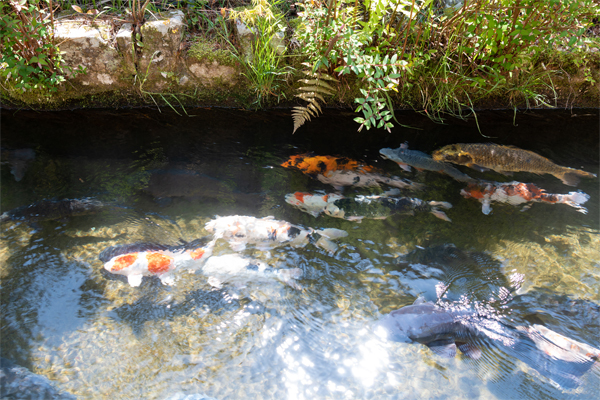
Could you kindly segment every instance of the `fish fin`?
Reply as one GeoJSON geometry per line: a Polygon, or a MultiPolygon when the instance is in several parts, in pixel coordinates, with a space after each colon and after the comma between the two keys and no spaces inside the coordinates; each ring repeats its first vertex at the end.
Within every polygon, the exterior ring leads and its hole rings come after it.
{"type": "Polygon", "coordinates": [[[579,177],[576,173],[572,172],[567,172],[563,174],[561,175],[563,176],[557,176],[565,185],[572,186],[577,186],[580,181],[579,177]]]}
{"type": "Polygon", "coordinates": [[[421,172],[425,171],[425,169],[416,167],[414,167],[417,171],[421,172]]]}
{"type": "Polygon", "coordinates": [[[316,241],[315,245],[327,251],[332,254],[335,253],[338,247],[335,243],[323,236],[322,236],[316,241]]]}
{"type": "Polygon", "coordinates": [[[233,251],[238,252],[244,251],[246,248],[246,243],[235,243],[229,242],[230,246],[233,251]]]}
{"type": "Polygon", "coordinates": [[[443,220],[448,222],[452,222],[450,218],[442,211],[435,208],[433,208],[430,212],[436,217],[443,220]]]}
{"type": "Polygon", "coordinates": [[[348,236],[347,232],[343,230],[334,228],[325,228],[327,229],[318,230],[317,233],[321,236],[323,236],[330,239],[336,239],[348,236]]]}
{"type": "Polygon", "coordinates": [[[208,279],[208,283],[212,286],[219,289],[222,288],[223,285],[221,280],[213,276],[210,276],[208,279]]]}
{"type": "Polygon", "coordinates": [[[449,209],[452,208],[452,204],[448,202],[434,201],[429,201],[429,204],[434,207],[441,207],[445,209],[449,209]]]}
{"type": "Polygon", "coordinates": [[[142,281],[142,275],[128,275],[127,280],[128,278],[128,283],[133,287],[139,287],[142,281]]]}
{"type": "Polygon", "coordinates": [[[473,169],[477,170],[481,172],[489,171],[489,168],[486,168],[478,165],[476,164],[470,163],[466,165],[473,169]]]}
{"type": "Polygon", "coordinates": [[[402,149],[408,149],[408,143],[406,140],[405,142],[401,144],[399,148],[402,149]]]}
{"type": "Polygon", "coordinates": [[[352,222],[361,223],[364,217],[360,216],[352,216],[344,218],[345,219],[352,222]]]}
{"type": "Polygon", "coordinates": [[[504,175],[509,176],[513,176],[513,172],[511,171],[507,171],[499,170],[501,171],[496,171],[504,175]]]}
{"type": "Polygon", "coordinates": [[[175,284],[175,277],[171,274],[164,274],[160,276],[160,281],[161,279],[162,284],[166,285],[171,286],[175,284]]]}
{"type": "Polygon", "coordinates": [[[398,163],[398,164],[402,170],[406,171],[407,172],[411,172],[411,167],[407,164],[402,163],[398,163]]]}
{"type": "Polygon", "coordinates": [[[472,359],[477,360],[482,356],[481,350],[477,347],[469,343],[462,343],[457,346],[464,355],[472,359]]]}
{"type": "Polygon", "coordinates": [[[523,212],[524,212],[530,209],[532,205],[533,204],[526,204],[525,207],[524,205],[520,211],[523,212]]]}
{"type": "Polygon", "coordinates": [[[434,353],[442,357],[449,358],[454,358],[456,355],[456,347],[455,343],[453,343],[442,345],[432,345],[431,344],[427,345],[434,353]]]}
{"type": "Polygon", "coordinates": [[[295,281],[303,275],[303,271],[299,268],[293,268],[291,269],[287,269],[279,270],[279,274],[280,280],[289,286],[297,290],[303,290],[302,286],[295,281]]]}
{"type": "Polygon", "coordinates": [[[424,296],[420,296],[414,301],[413,305],[418,305],[427,303],[427,301],[425,297],[424,296]]]}

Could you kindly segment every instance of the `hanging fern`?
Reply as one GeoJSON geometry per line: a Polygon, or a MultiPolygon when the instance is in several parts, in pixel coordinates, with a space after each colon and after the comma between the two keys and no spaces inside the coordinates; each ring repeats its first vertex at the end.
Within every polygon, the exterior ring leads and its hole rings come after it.
{"type": "Polygon", "coordinates": [[[300,79],[299,81],[307,85],[299,88],[299,92],[296,96],[308,102],[307,106],[297,106],[293,108],[292,115],[294,123],[294,129],[293,133],[308,120],[310,121],[312,117],[317,117],[322,111],[318,99],[325,103],[324,95],[334,95],[335,89],[325,81],[332,81],[337,82],[336,79],[322,72],[313,73],[312,71],[306,70],[303,73],[309,77],[309,79],[300,79]]]}

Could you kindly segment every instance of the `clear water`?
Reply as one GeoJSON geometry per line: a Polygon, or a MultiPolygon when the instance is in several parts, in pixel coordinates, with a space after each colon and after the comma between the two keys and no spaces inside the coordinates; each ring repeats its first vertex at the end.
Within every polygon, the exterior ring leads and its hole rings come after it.
{"type": "MultiPolygon", "coordinates": [[[[479,202],[459,196],[463,184],[433,172],[402,172],[395,163],[379,158],[379,149],[408,141],[411,148],[427,152],[455,142],[496,142],[533,150],[561,164],[599,173],[599,111],[539,112],[516,116],[502,112],[484,112],[479,119],[484,138],[472,122],[448,121],[448,125],[435,125],[415,114],[399,114],[403,122],[420,129],[399,128],[392,132],[357,132],[351,113],[331,111],[291,135],[292,123],[288,110],[265,113],[197,109],[189,117],[153,111],[68,111],[49,113],[2,111],[2,212],[45,199],[95,198],[107,205],[98,212],[36,221],[2,222],[0,260],[2,322],[1,355],[55,381],[57,386],[82,398],[164,399],[177,393],[202,393],[218,399],[465,399],[591,399],[600,391],[600,366],[594,365],[575,389],[559,388],[529,365],[517,351],[490,339],[479,342],[483,355],[478,361],[461,354],[452,359],[439,357],[421,344],[386,342],[373,333],[372,325],[387,313],[412,303],[420,295],[431,301],[484,304],[512,325],[540,324],[579,342],[600,348],[600,252],[598,179],[583,180],[577,188],[591,195],[584,215],[565,205],[535,204],[527,212],[511,205],[493,204],[493,214],[483,216],[479,202]],[[348,232],[334,255],[312,245],[301,248],[283,246],[267,252],[248,247],[243,253],[279,268],[302,268],[301,292],[274,280],[212,288],[204,275],[181,273],[175,287],[164,286],[156,279],[145,278],[137,289],[103,271],[98,255],[107,246],[138,242],[178,243],[205,236],[204,223],[218,215],[272,216],[304,227],[344,229],[348,232]],[[284,195],[297,191],[335,190],[295,170],[279,167],[289,156],[309,151],[319,155],[340,155],[359,160],[426,185],[426,190],[405,195],[453,203],[450,224],[427,213],[357,223],[323,216],[315,218],[284,203],[284,195]],[[32,148],[36,158],[24,163],[19,182],[11,172],[10,150],[32,148]]],[[[532,182],[554,194],[572,191],[553,176],[519,173],[510,178],[491,172],[483,174],[459,167],[475,178],[532,182]]],[[[384,189],[345,188],[344,195],[379,193],[384,189]]],[[[219,244],[218,254],[232,253],[225,243],[219,244]]]]}

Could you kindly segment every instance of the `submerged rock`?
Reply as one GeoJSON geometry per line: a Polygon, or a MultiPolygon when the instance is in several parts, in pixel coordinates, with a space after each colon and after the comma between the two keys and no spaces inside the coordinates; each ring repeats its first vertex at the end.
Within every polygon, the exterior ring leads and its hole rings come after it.
{"type": "Polygon", "coordinates": [[[19,399],[77,399],[74,395],[58,390],[53,386],[51,381],[45,377],[32,373],[26,368],[15,365],[9,360],[0,357],[0,395],[2,398],[19,399]]]}

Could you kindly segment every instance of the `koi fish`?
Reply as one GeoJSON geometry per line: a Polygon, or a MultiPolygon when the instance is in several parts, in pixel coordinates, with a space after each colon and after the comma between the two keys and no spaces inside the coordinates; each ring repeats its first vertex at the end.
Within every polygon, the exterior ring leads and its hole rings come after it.
{"type": "Polygon", "coordinates": [[[411,172],[411,166],[420,171],[425,171],[423,170],[438,172],[446,174],[458,181],[463,182],[474,182],[475,180],[447,163],[435,160],[430,156],[420,151],[414,150],[409,150],[406,142],[396,149],[386,148],[381,149],[380,153],[384,159],[388,159],[397,163],[404,171],[411,172]]]}
{"type": "Polygon", "coordinates": [[[143,276],[157,276],[164,285],[174,285],[173,271],[183,265],[193,262],[201,262],[207,259],[211,254],[214,241],[207,244],[203,238],[180,246],[171,246],[149,243],[139,243],[117,246],[111,246],[100,253],[99,258],[104,263],[104,269],[113,274],[126,276],[129,284],[133,287],[140,286],[143,276]]]}
{"type": "Polygon", "coordinates": [[[411,189],[418,190],[422,188],[422,185],[411,181],[394,176],[384,176],[377,168],[343,157],[321,156],[311,156],[308,154],[293,155],[292,158],[280,165],[286,168],[296,168],[308,175],[315,177],[323,183],[332,185],[339,191],[345,186],[366,187],[380,187],[382,184],[403,189],[411,189]]]}
{"type": "Polygon", "coordinates": [[[2,160],[3,160],[0,164],[9,164],[11,173],[14,177],[17,182],[21,181],[25,174],[29,163],[35,159],[35,151],[30,148],[23,148],[25,149],[2,150],[1,155],[2,160]]]}
{"type": "MultiPolygon", "coordinates": [[[[457,348],[467,356],[477,359],[481,354],[479,350],[469,345],[467,338],[473,337],[480,334],[471,323],[479,316],[473,311],[464,309],[454,310],[447,310],[430,302],[426,302],[420,297],[413,304],[391,312],[383,317],[376,325],[376,333],[386,339],[401,342],[415,342],[424,344],[438,355],[450,358],[455,357],[457,348]]],[[[506,336],[512,335],[501,332],[506,336]]],[[[504,326],[500,326],[501,331],[504,326]]]]}
{"type": "Polygon", "coordinates": [[[565,184],[571,186],[577,186],[581,177],[596,178],[595,174],[584,171],[558,165],[550,160],[530,151],[511,146],[504,146],[493,144],[455,144],[446,146],[433,152],[433,160],[449,162],[470,167],[482,171],[489,169],[509,176],[512,172],[528,172],[538,174],[550,174],[558,178],[565,184]]]}
{"type": "Polygon", "coordinates": [[[435,216],[446,221],[451,222],[450,218],[438,208],[450,209],[452,205],[446,202],[424,201],[417,198],[401,197],[390,197],[390,195],[399,193],[391,191],[387,194],[376,196],[357,196],[353,198],[348,198],[338,194],[331,194],[321,195],[302,192],[296,192],[285,196],[286,202],[316,217],[322,213],[334,217],[359,222],[364,218],[377,219],[384,219],[394,214],[402,213],[414,215],[415,211],[431,212],[435,216]]]}
{"type": "Polygon", "coordinates": [[[548,378],[565,388],[576,388],[579,384],[579,378],[589,370],[600,357],[600,350],[568,338],[540,325],[511,327],[499,320],[498,316],[489,313],[483,314],[460,307],[443,308],[418,298],[414,304],[386,314],[375,326],[375,333],[388,340],[403,342],[417,342],[425,345],[438,355],[451,358],[455,356],[457,348],[468,357],[476,359],[481,358],[481,351],[472,343],[476,337],[488,338],[515,351],[515,356],[548,378]]]}
{"type": "Polygon", "coordinates": [[[293,288],[299,290],[303,289],[295,280],[301,277],[303,273],[300,268],[284,269],[279,269],[271,267],[261,261],[245,258],[235,254],[229,254],[220,256],[212,256],[205,262],[201,269],[203,273],[210,276],[208,280],[210,285],[221,289],[223,281],[229,282],[242,280],[244,283],[249,280],[262,280],[274,278],[283,282],[293,288]]]}
{"type": "Polygon", "coordinates": [[[3,213],[0,217],[0,222],[4,222],[10,220],[23,220],[31,223],[34,222],[58,219],[69,217],[85,215],[98,212],[106,205],[97,200],[89,198],[81,199],[47,200],[40,201],[29,205],[20,207],[3,213]]]}
{"type": "Polygon", "coordinates": [[[215,235],[215,239],[224,238],[235,252],[245,250],[247,244],[254,244],[256,248],[264,250],[287,244],[296,247],[302,247],[312,241],[318,246],[330,252],[336,252],[337,246],[331,241],[348,235],[345,231],[333,228],[317,230],[311,228],[305,229],[285,221],[275,220],[273,216],[259,218],[235,215],[236,216],[219,217],[206,223],[205,229],[215,235]],[[317,241],[314,236],[320,236],[317,241]]]}
{"type": "MultiPolygon", "coordinates": [[[[482,204],[482,212],[487,215],[491,212],[491,202],[507,203],[513,205],[517,205],[532,202],[541,202],[555,204],[559,203],[568,205],[574,208],[579,212],[586,214],[588,210],[582,205],[591,197],[582,191],[572,192],[568,194],[551,194],[533,184],[528,184],[514,181],[507,183],[485,183],[469,184],[467,188],[461,190],[461,194],[466,198],[472,197],[479,200],[482,204]]],[[[525,206],[523,212],[529,207],[525,206]]]]}

